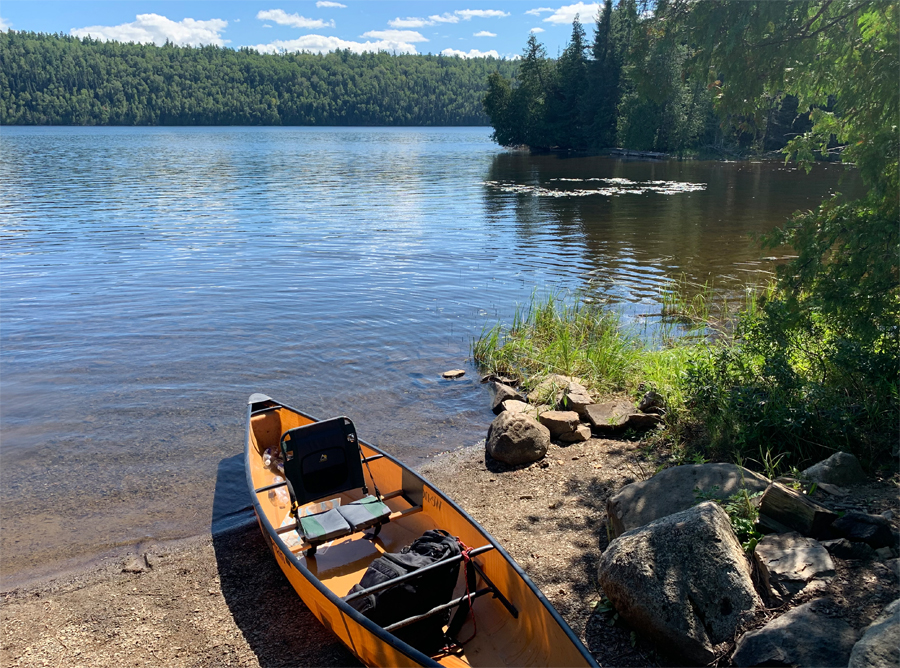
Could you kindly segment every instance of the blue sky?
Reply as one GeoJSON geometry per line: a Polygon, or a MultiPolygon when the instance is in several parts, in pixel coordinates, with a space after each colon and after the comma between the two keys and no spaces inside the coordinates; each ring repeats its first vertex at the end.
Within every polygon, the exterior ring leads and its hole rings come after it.
{"type": "Polygon", "coordinates": [[[142,0],[138,1],[34,0],[4,0],[0,8],[0,28],[77,35],[124,41],[164,43],[167,39],[179,44],[213,44],[235,48],[247,46],[270,52],[306,50],[320,52],[346,47],[354,51],[386,50],[398,53],[442,53],[446,55],[512,57],[520,55],[530,32],[535,31],[550,55],[555,57],[569,39],[572,19],[578,12],[590,39],[598,4],[581,2],[560,4],[543,1],[498,0],[494,2],[343,0],[288,2],[274,0],[270,2],[142,0]]]}

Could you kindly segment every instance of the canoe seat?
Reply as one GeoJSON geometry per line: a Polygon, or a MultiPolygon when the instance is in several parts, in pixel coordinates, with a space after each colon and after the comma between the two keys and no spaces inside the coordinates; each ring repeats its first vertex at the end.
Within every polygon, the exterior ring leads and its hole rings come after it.
{"type": "Polygon", "coordinates": [[[351,526],[354,532],[363,531],[384,522],[391,514],[390,508],[375,496],[369,495],[361,499],[336,509],[345,521],[351,526]]]}
{"type": "Polygon", "coordinates": [[[376,534],[382,525],[389,520],[392,511],[384,504],[376,486],[374,496],[368,494],[361,453],[355,428],[351,420],[343,416],[292,428],[280,436],[286,482],[291,498],[291,512],[297,521],[297,530],[310,546],[306,556],[314,555],[318,544],[376,526],[376,534]],[[318,500],[360,488],[365,497],[344,506],[330,509],[322,512],[299,516],[299,507],[318,500]]]}

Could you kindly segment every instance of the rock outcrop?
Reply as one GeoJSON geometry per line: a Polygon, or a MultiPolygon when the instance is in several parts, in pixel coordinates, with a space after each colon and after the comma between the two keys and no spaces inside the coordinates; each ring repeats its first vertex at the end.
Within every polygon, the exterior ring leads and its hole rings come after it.
{"type": "Polygon", "coordinates": [[[643,527],[628,532],[612,541],[601,557],[599,565],[599,583],[620,616],[638,632],[700,664],[708,664],[716,658],[715,646],[733,638],[738,627],[761,603],[752,583],[749,564],[731,528],[727,514],[715,502],[706,502],[697,506],[655,521],[643,527]]]}
{"type": "Polygon", "coordinates": [[[858,484],[866,481],[866,477],[857,458],[851,454],[843,452],[838,452],[830,457],[806,469],[802,473],[803,477],[814,482],[843,486],[858,484]]]}
{"type": "Polygon", "coordinates": [[[744,487],[751,493],[765,490],[769,484],[769,480],[763,476],[733,464],[721,463],[686,465],[666,469],[646,481],[637,482],[626,486],[608,500],[607,508],[611,529],[615,537],[628,530],[639,527],[659,518],[691,507],[698,502],[697,490],[710,497],[724,500],[744,487]]]}
{"type": "Polygon", "coordinates": [[[814,580],[821,581],[835,575],[835,566],[827,550],[814,539],[802,536],[796,532],[782,534],[771,534],[761,539],[756,546],[753,556],[759,570],[763,586],[773,591],[778,598],[785,599],[798,593],[814,580]]]}
{"type": "Polygon", "coordinates": [[[734,665],[743,667],[756,666],[792,666],[824,668],[846,668],[857,634],[844,620],[827,615],[824,609],[831,602],[826,599],[818,599],[797,607],[756,630],[747,633],[738,640],[732,659],[734,665]]]}
{"type": "Polygon", "coordinates": [[[882,613],[864,632],[863,636],[854,646],[851,652],[848,668],[877,668],[900,665],[900,598],[888,605],[882,613]]]}

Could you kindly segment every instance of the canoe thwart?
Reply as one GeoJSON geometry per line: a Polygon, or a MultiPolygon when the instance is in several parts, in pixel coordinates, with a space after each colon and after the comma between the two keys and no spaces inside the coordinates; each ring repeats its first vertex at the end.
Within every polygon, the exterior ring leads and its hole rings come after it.
{"type": "Polygon", "coordinates": [[[479,564],[475,560],[470,560],[470,563],[478,574],[493,592],[496,599],[500,601],[500,602],[514,618],[518,619],[518,610],[500,591],[485,573],[479,564]]]}
{"type": "Polygon", "coordinates": [[[492,587],[485,587],[477,591],[463,596],[459,598],[433,608],[427,612],[401,620],[383,628],[387,631],[393,631],[412,624],[458,606],[465,602],[473,600],[476,598],[493,592],[492,587]]]}

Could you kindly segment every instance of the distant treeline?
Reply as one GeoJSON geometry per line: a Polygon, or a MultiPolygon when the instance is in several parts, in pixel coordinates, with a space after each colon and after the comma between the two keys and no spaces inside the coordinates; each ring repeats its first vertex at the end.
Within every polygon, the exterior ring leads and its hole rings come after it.
{"type": "Polygon", "coordinates": [[[489,124],[482,105],[490,72],[512,78],[517,70],[517,62],[485,58],[466,59],[427,55],[354,54],[346,50],[322,55],[308,53],[276,55],[211,46],[188,47],[109,42],[58,35],[8,30],[0,33],[0,125],[289,125],[456,126],[489,124]]]}
{"type": "Polygon", "coordinates": [[[534,149],[567,149],[594,150],[615,147],[677,153],[702,151],[779,150],[794,136],[810,129],[809,110],[798,115],[797,98],[789,95],[773,97],[766,113],[723,124],[715,109],[716,84],[711,85],[708,74],[689,67],[690,50],[683,41],[659,38],[659,25],[646,19],[650,6],[664,7],[644,0],[606,0],[598,14],[592,41],[588,40],[578,17],[574,21],[570,41],[557,60],[550,59],[533,33],[529,38],[515,79],[500,72],[490,74],[489,90],[484,102],[497,142],[505,146],[524,145],[534,149]]]}

